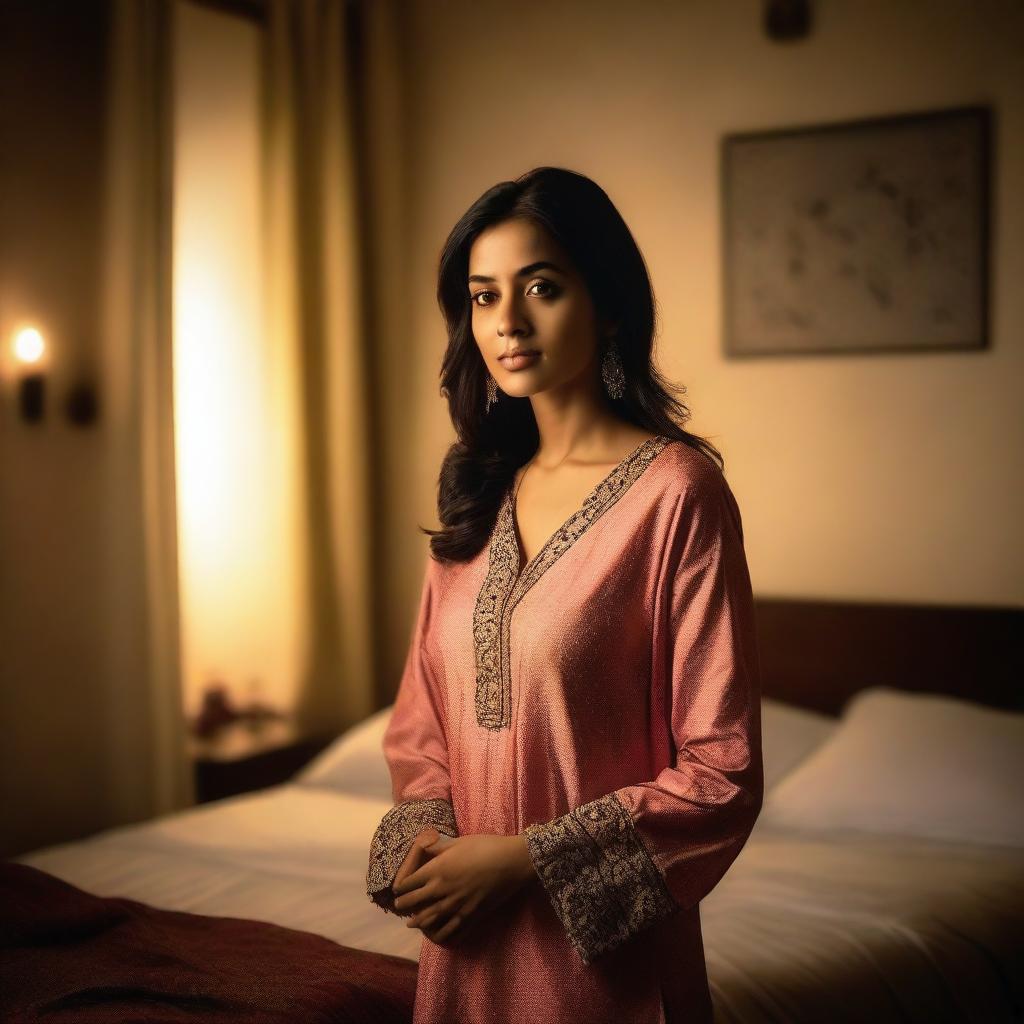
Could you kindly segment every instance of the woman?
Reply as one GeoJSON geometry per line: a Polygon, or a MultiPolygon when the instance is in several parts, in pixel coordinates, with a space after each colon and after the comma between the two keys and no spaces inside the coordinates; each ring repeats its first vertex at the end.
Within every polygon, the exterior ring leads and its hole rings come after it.
{"type": "Polygon", "coordinates": [[[455,225],[441,255],[438,296],[450,336],[441,377],[458,440],[448,452],[440,476],[439,513],[411,646],[384,742],[396,802],[373,836],[368,875],[369,896],[423,932],[414,1018],[416,1024],[492,1022],[703,1022],[713,1018],[697,907],[741,850],[761,808],[762,788],[758,663],[740,514],[714,447],[679,426],[689,415],[651,364],[655,308],[646,268],[630,232],[606,194],[586,177],[559,168],[540,168],[487,190],[455,225]]]}

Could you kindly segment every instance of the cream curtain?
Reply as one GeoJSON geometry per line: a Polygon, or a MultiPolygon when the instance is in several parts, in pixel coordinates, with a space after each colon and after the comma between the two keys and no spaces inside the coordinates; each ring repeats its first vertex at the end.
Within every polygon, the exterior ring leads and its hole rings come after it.
{"type": "Polygon", "coordinates": [[[189,804],[193,795],[186,757],[179,660],[178,593],[175,515],[171,290],[171,0],[111,0],[107,153],[105,186],[103,328],[101,345],[105,466],[105,591],[105,700],[97,723],[105,736],[110,823],[138,820],[189,804]]]}
{"type": "MultiPolygon", "coordinates": [[[[370,714],[377,706],[376,615],[380,578],[374,495],[380,466],[374,428],[375,261],[383,256],[388,225],[377,231],[378,212],[390,203],[372,189],[374,147],[363,145],[363,116],[372,119],[380,91],[395,84],[398,58],[381,40],[393,14],[391,2],[347,3],[342,0],[267,0],[265,113],[266,181],[267,322],[277,345],[284,339],[297,360],[303,431],[308,558],[309,655],[299,707],[299,716],[319,729],[344,727],[370,714]]],[[[388,137],[392,122],[374,123],[375,137],[388,137]]]]}
{"type": "MultiPolygon", "coordinates": [[[[297,715],[319,731],[345,728],[379,706],[376,613],[382,603],[374,494],[380,487],[373,426],[375,365],[373,359],[374,297],[381,293],[374,265],[390,258],[400,204],[385,186],[395,179],[397,124],[390,121],[364,147],[358,110],[394,109],[399,70],[390,30],[394,6],[329,0],[267,0],[265,10],[263,174],[266,327],[300,427],[296,435],[306,566],[306,658],[297,715]],[[372,161],[385,161],[390,169],[376,178],[372,161]]],[[[185,806],[193,800],[182,709],[173,402],[172,245],[173,5],[177,0],[111,0],[109,128],[106,212],[103,367],[108,503],[105,538],[109,576],[104,598],[110,624],[106,663],[107,692],[102,724],[108,749],[109,823],[137,820],[185,806]]]]}

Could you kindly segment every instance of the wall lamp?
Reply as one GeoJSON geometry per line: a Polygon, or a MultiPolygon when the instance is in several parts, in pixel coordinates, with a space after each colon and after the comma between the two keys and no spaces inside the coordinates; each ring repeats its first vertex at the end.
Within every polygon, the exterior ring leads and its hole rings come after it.
{"type": "Polygon", "coordinates": [[[17,403],[20,417],[27,422],[40,422],[45,416],[45,375],[43,371],[48,348],[40,331],[34,327],[23,327],[15,333],[13,341],[13,352],[17,368],[17,403]]]}
{"type": "MultiPolygon", "coordinates": [[[[49,348],[41,331],[36,326],[24,326],[13,334],[12,348],[15,365],[18,416],[26,423],[40,423],[46,416],[47,370],[49,359],[49,348]]],[[[66,397],[64,412],[70,422],[79,426],[89,425],[96,420],[98,411],[95,389],[88,380],[80,379],[71,388],[66,397]]]]}

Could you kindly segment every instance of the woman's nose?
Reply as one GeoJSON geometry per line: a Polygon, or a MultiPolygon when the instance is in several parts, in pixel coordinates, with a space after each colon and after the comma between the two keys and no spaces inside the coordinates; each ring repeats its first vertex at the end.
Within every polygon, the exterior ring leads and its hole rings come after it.
{"type": "Polygon", "coordinates": [[[525,335],[529,329],[529,325],[516,298],[510,296],[499,311],[498,322],[498,336],[504,337],[516,334],[525,335]]]}

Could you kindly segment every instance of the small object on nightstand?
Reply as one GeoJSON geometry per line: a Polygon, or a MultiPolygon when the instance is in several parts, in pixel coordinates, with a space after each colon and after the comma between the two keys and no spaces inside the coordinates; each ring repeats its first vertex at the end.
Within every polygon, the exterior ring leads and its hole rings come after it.
{"type": "Polygon", "coordinates": [[[313,736],[301,732],[293,720],[285,718],[239,719],[229,723],[208,737],[190,736],[190,750],[195,772],[196,801],[202,803],[284,783],[330,743],[334,736],[313,736]]]}
{"type": "Polygon", "coordinates": [[[233,706],[227,686],[222,683],[214,682],[207,684],[204,690],[201,709],[191,725],[194,735],[201,738],[213,737],[227,725],[239,719],[241,713],[233,706]]]}

